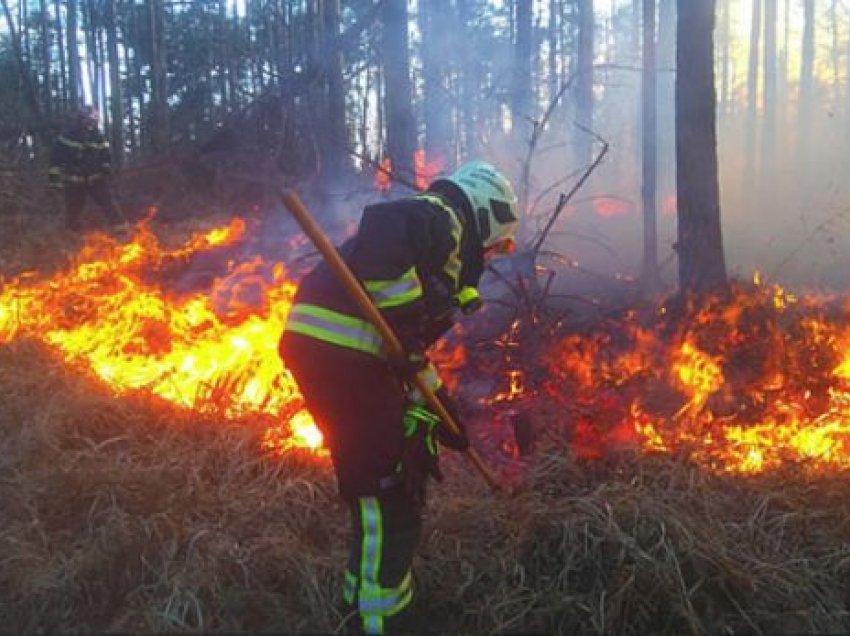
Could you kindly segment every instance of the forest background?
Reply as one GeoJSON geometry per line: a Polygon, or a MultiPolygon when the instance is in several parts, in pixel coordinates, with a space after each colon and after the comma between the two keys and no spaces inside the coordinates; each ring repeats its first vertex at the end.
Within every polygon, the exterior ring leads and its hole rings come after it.
{"type": "MultiPolygon", "coordinates": [[[[389,156],[399,175],[413,182],[416,149],[424,151],[425,174],[451,170],[460,160],[481,157],[494,161],[518,181],[531,155],[535,164],[522,193],[528,213],[546,218],[562,192],[591,161],[593,138],[575,124],[586,126],[612,144],[610,154],[566,214],[559,247],[593,268],[612,269],[611,255],[586,239],[602,240],[621,256],[615,267],[628,272],[641,268],[641,130],[642,2],[630,1],[555,0],[487,2],[476,0],[376,3],[364,1],[214,1],[4,0],[0,54],[0,136],[8,202],[23,161],[29,176],[39,177],[48,145],[72,103],[89,102],[99,106],[119,166],[124,199],[137,216],[153,204],[166,216],[192,214],[218,207],[234,215],[263,200],[251,178],[277,184],[320,184],[326,209],[337,207],[344,219],[357,215],[349,174],[371,174],[389,156]],[[553,110],[530,153],[529,141],[551,105],[553,110]]],[[[847,189],[843,172],[850,152],[850,8],[839,0],[719,0],[714,54],[724,243],[732,274],[749,277],[755,269],[790,283],[844,286],[849,270],[840,246],[846,234],[847,189]]],[[[675,1],[658,0],[656,31],[659,263],[668,281],[673,275],[676,212],[674,155],[675,1]]],[[[30,196],[31,214],[45,207],[30,196]]]]}

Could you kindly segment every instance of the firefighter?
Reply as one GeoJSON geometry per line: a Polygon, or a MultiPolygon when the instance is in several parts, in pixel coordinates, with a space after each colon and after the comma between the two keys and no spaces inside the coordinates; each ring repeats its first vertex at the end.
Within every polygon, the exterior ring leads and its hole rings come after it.
{"type": "Polygon", "coordinates": [[[379,332],[366,321],[326,263],[319,264],[301,281],[280,342],[280,352],[326,439],[336,473],[340,495],[350,508],[352,537],[343,593],[348,614],[361,632],[374,633],[410,628],[413,592],[410,567],[422,527],[421,515],[428,478],[441,479],[437,442],[460,451],[468,449],[466,433],[451,435],[410,384],[414,373],[425,371],[430,385],[456,419],[457,411],[433,366],[427,362],[426,350],[451,327],[456,309],[466,314],[481,305],[477,287],[488,256],[511,245],[518,221],[517,198],[508,180],[490,164],[478,160],[462,165],[451,176],[435,180],[424,194],[365,207],[356,234],[341,246],[340,253],[401,340],[407,354],[403,360],[387,359],[379,332]]]}
{"type": "Polygon", "coordinates": [[[52,188],[63,192],[67,228],[71,230],[81,230],[81,217],[87,198],[91,197],[99,206],[112,224],[124,224],[125,220],[111,190],[110,180],[112,173],[112,164],[109,144],[99,129],[99,111],[91,106],[83,106],[72,115],[69,126],[57,137],[52,150],[49,171],[49,181],[52,188]]]}

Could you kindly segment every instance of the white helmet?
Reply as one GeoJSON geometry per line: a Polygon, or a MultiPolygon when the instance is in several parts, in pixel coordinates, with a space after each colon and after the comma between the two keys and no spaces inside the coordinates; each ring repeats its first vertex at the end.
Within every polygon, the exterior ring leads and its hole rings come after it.
{"type": "Polygon", "coordinates": [[[518,199],[508,179],[487,162],[481,161],[473,161],[461,165],[451,176],[444,178],[458,187],[469,200],[484,248],[489,248],[507,239],[513,239],[519,222],[518,199]]]}

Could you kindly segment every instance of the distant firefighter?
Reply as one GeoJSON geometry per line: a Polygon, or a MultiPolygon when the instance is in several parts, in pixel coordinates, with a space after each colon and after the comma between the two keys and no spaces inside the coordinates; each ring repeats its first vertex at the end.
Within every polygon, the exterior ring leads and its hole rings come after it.
{"type": "Polygon", "coordinates": [[[93,106],[84,106],[74,113],[67,128],[58,136],[52,149],[49,172],[50,187],[63,190],[67,228],[78,231],[82,228],[81,217],[87,198],[91,197],[99,206],[112,224],[125,223],[125,218],[112,193],[110,181],[112,174],[112,159],[108,142],[99,129],[100,114],[93,106]]]}

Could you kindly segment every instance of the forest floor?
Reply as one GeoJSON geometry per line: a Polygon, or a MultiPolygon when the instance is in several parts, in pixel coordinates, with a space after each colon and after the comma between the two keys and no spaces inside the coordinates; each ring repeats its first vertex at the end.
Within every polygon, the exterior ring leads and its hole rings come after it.
{"type": "MultiPolygon", "coordinates": [[[[223,419],[179,409],[142,395],[119,396],[60,360],[41,344],[23,338],[0,346],[0,618],[2,632],[271,632],[328,633],[341,631],[340,593],[348,530],[346,510],[338,500],[329,460],[307,451],[268,455],[261,442],[270,418],[223,419]]],[[[850,629],[850,547],[845,526],[850,516],[850,477],[841,471],[818,478],[792,468],[757,476],[711,474],[681,458],[627,450],[592,460],[577,458],[568,439],[549,434],[526,456],[514,460],[514,489],[494,495],[459,455],[444,454],[445,482],[431,489],[423,538],[414,565],[419,621],[434,633],[847,633],[850,629]]],[[[4,246],[4,273],[62,259],[58,235],[32,232],[16,244],[4,246]]],[[[557,410],[538,415],[536,426],[559,431],[557,410]]]]}

